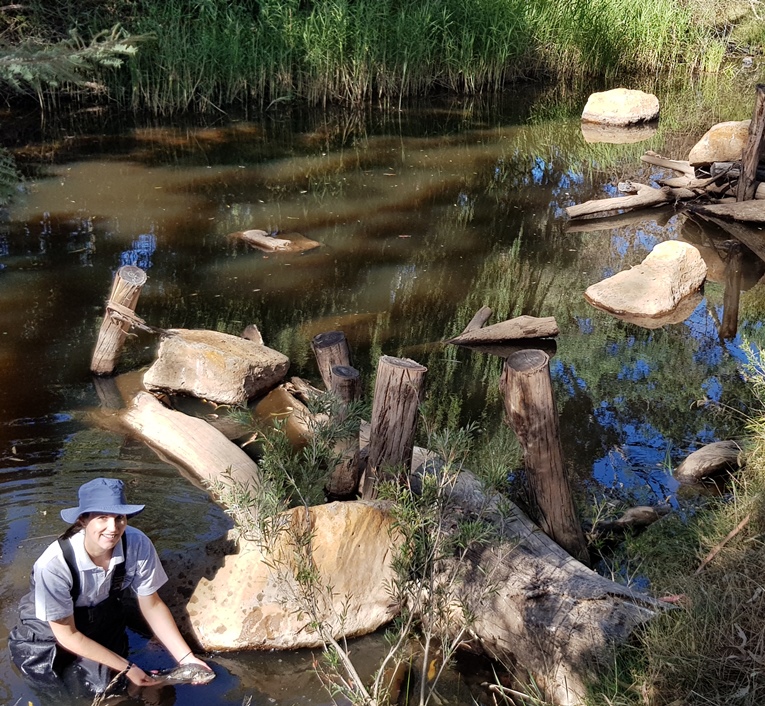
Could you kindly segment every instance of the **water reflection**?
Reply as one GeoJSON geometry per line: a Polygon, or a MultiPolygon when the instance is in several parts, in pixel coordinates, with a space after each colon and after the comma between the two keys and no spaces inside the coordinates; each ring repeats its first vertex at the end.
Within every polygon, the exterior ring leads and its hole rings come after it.
{"type": "MultiPolygon", "coordinates": [[[[55,512],[94,472],[123,478],[130,486],[130,497],[149,505],[140,523],[161,550],[187,546],[226,527],[227,518],[205,495],[139,444],[118,433],[96,430],[87,413],[111,393],[94,387],[87,367],[114,269],[132,263],[149,271],[137,313],[154,327],[210,328],[238,335],[246,325],[256,323],[267,343],[291,357],[291,373],[319,382],[309,343],[318,332],[343,329],[365,381],[370,381],[379,354],[411,356],[429,368],[427,412],[434,426],[480,420],[485,440],[500,434],[503,413],[497,385],[502,362],[495,354],[440,344],[461,331],[481,305],[491,306],[496,321],[516,315],[555,316],[561,330],[552,364],[565,458],[581,484],[632,502],[655,504],[675,495],[671,466],[700,444],[738,432],[739,418],[710,414],[713,405],[743,411],[749,398],[739,372],[745,344],[741,331],[753,331],[761,311],[755,298],[742,298],[738,335],[719,340],[725,289],[713,275],[688,321],[650,331],[592,309],[581,296],[588,285],[642,260],[657,241],[706,237],[705,225],[694,231],[670,211],[651,212],[651,220],[625,218],[570,228],[561,217],[564,207],[612,188],[616,171],[632,169],[646,145],[587,144],[582,137],[576,110],[547,116],[520,94],[486,111],[473,106],[431,106],[385,118],[375,113],[344,122],[327,115],[270,114],[220,126],[102,126],[91,134],[53,125],[19,151],[30,179],[26,191],[6,213],[0,234],[0,389],[0,650],[14,619],[15,603],[25,590],[32,561],[60,528],[55,512]],[[267,255],[227,236],[249,228],[299,233],[321,243],[321,248],[302,254],[267,255]]],[[[240,703],[250,690],[277,703],[326,703],[322,690],[289,676],[304,669],[308,656],[226,655],[216,661],[222,671],[215,683],[215,703],[240,703]],[[286,665],[268,689],[252,675],[270,673],[279,658],[286,665]]],[[[157,340],[143,332],[128,341],[120,370],[137,369],[151,361],[157,340]]],[[[3,660],[0,681],[11,703],[29,693],[3,660]]],[[[649,140],[653,150],[680,138],[661,130],[649,140]]],[[[189,690],[182,703],[209,703],[202,690],[189,690]]],[[[138,642],[139,659],[151,660],[150,646],[138,642]]]]}

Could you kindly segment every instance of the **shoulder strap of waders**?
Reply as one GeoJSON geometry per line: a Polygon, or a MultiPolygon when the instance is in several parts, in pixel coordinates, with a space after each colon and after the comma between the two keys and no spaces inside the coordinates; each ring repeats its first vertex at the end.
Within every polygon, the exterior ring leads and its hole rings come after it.
{"type": "Polygon", "coordinates": [[[125,531],[122,535],[121,541],[124,560],[116,566],[111,582],[110,591],[110,597],[117,596],[122,592],[122,585],[126,574],[127,554],[127,532],[125,531]]]}
{"type": "MultiPolygon", "coordinates": [[[[70,539],[66,538],[57,540],[62,551],[63,557],[70,571],[72,578],[72,586],[70,590],[70,594],[74,605],[80,594],[80,588],[79,573],[70,539]]],[[[116,566],[112,579],[110,589],[110,596],[115,595],[120,593],[126,572],[127,550],[127,533],[124,531],[121,541],[124,560],[116,566]]]]}
{"type": "Polygon", "coordinates": [[[72,585],[70,591],[73,605],[75,605],[76,601],[80,594],[80,588],[79,573],[70,539],[57,539],[62,552],[63,557],[70,571],[72,579],[72,585]]]}

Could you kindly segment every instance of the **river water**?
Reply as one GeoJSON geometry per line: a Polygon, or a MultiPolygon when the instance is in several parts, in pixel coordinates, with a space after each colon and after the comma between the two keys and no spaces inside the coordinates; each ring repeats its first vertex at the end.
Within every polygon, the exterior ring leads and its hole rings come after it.
{"type": "MultiPolygon", "coordinates": [[[[561,329],[551,366],[560,415],[563,449],[581,503],[671,503],[681,512],[671,469],[689,452],[708,442],[739,434],[751,400],[742,376],[747,347],[760,336],[763,264],[749,252],[745,258],[738,332],[723,339],[720,334],[725,276],[725,235],[667,209],[616,226],[568,228],[564,206],[615,193],[617,180],[656,176],[638,157],[648,149],[679,159],[714,121],[749,118],[754,95],[732,82],[658,87],[663,112],[659,130],[637,144],[615,145],[585,141],[578,118],[588,92],[535,86],[486,100],[442,98],[394,109],[370,108],[360,113],[309,111],[285,105],[258,115],[217,115],[204,121],[139,121],[88,109],[42,119],[34,113],[4,115],[4,140],[26,177],[0,222],[0,697],[0,704],[39,703],[9,665],[5,645],[33,561],[63,528],[57,512],[75,502],[77,486],[98,474],[124,479],[131,502],[148,504],[136,524],[153,538],[160,551],[193,545],[226,529],[229,519],[198,489],[139,442],[92,423],[100,400],[88,367],[113,272],[123,264],[138,265],[149,273],[137,313],[155,327],[210,328],[238,335],[247,324],[257,323],[267,344],[291,357],[291,373],[319,382],[309,343],[317,332],[344,330],[367,388],[379,354],[409,356],[428,367],[426,414],[435,425],[479,423],[479,445],[503,436],[498,386],[501,358],[439,343],[462,329],[481,305],[493,307],[496,321],[515,315],[555,316],[561,329]],[[703,298],[685,322],[649,330],[620,321],[588,306],[582,295],[588,285],[642,260],[657,242],[680,238],[697,243],[710,268],[703,298]],[[263,254],[229,235],[250,228],[301,234],[322,244],[304,255],[263,254]]],[[[213,655],[217,678],[209,687],[179,687],[160,702],[185,704],[328,703],[311,669],[311,654],[213,655]]],[[[119,371],[137,370],[151,362],[158,341],[147,333],[129,340],[119,371]]],[[[149,668],[167,666],[154,646],[135,638],[136,660],[149,668]]],[[[378,642],[369,638],[356,648],[372,664],[378,642]]]]}

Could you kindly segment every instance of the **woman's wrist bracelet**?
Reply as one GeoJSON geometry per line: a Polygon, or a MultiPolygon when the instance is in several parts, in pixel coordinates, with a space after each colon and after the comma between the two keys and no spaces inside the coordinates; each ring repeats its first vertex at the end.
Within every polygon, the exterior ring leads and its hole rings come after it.
{"type": "Polygon", "coordinates": [[[132,668],[136,666],[135,664],[129,661],[128,660],[127,666],[124,671],[125,671],[125,673],[129,672],[132,668]]]}
{"type": "Polygon", "coordinates": [[[180,664],[189,656],[193,654],[193,651],[190,651],[183,656],[183,657],[178,660],[179,665],[180,664]]]}

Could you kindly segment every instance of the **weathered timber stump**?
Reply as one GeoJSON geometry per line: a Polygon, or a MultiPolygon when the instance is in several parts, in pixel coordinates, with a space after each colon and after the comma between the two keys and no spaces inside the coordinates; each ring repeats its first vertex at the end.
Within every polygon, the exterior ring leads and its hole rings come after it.
{"type": "Polygon", "coordinates": [[[116,365],[130,325],[129,320],[133,315],[142,288],[148,276],[142,269],[134,266],[122,266],[115,275],[91,363],[91,372],[97,375],[107,375],[112,373],[116,365]]]}
{"type": "Polygon", "coordinates": [[[586,564],[589,560],[587,546],[581,527],[577,519],[570,488],[564,467],[559,430],[559,423],[549,371],[549,357],[538,349],[517,352],[506,359],[500,383],[508,421],[514,430],[524,450],[524,460],[532,498],[539,515],[539,523],[543,531],[573,556],[586,564]]]}
{"type": "Polygon", "coordinates": [[[741,174],[737,185],[736,200],[739,202],[753,199],[756,191],[756,173],[762,151],[763,141],[765,134],[765,85],[759,84],[756,89],[756,96],[753,117],[749,126],[748,139],[743,151],[741,165],[741,174]]]}
{"type": "Polygon", "coordinates": [[[362,493],[363,499],[375,499],[380,470],[383,466],[410,465],[413,453],[417,413],[424,391],[424,382],[427,368],[412,360],[381,355],[378,364],[373,401],[368,461],[362,493]]]}
{"type": "Polygon", "coordinates": [[[314,336],[311,345],[315,355],[321,377],[327,390],[332,390],[332,366],[351,366],[350,350],[345,335],[342,331],[329,331],[314,336]]]}
{"type": "Polygon", "coordinates": [[[360,374],[358,370],[350,366],[340,365],[336,365],[331,367],[331,390],[340,400],[344,410],[352,403],[359,400],[361,393],[361,383],[360,374]]]}

